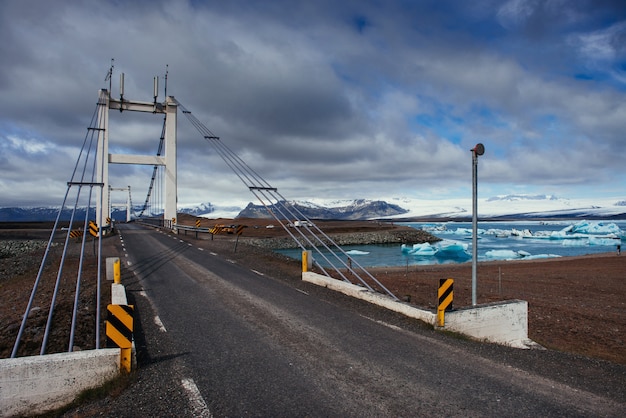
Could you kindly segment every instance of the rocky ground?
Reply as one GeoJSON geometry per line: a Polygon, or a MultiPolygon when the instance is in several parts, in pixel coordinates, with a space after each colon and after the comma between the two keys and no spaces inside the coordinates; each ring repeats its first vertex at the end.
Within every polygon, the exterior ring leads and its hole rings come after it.
{"type": "MultiPolygon", "coordinates": [[[[609,254],[547,260],[480,263],[478,269],[478,303],[510,299],[523,299],[529,302],[529,337],[545,347],[597,358],[626,365],[626,345],[624,339],[626,328],[626,255],[609,254]]],[[[0,250],[0,316],[0,358],[9,357],[36,276],[44,249],[41,242],[49,233],[0,230],[0,242],[16,241],[9,246],[26,245],[13,252],[0,250]],[[40,242],[24,244],[28,239],[40,242]]],[[[274,253],[266,247],[274,247],[288,234],[274,222],[267,220],[202,220],[202,227],[238,223],[248,226],[239,240],[235,235],[220,235],[211,240],[208,234],[198,236],[206,247],[232,251],[232,258],[238,262],[285,280],[300,280],[300,262],[274,253]],[[272,223],[276,228],[265,228],[272,223]]],[[[471,306],[471,263],[449,265],[382,268],[369,271],[398,297],[421,307],[431,309],[435,308],[437,284],[440,278],[454,278],[454,307],[471,306]]],[[[323,231],[344,244],[382,239],[397,243],[411,243],[435,239],[427,235],[418,235],[389,223],[367,222],[328,222],[317,223],[323,231]]],[[[49,307],[58,263],[50,262],[44,273],[40,293],[30,314],[29,325],[19,355],[38,354],[49,307]]],[[[90,252],[86,255],[83,276],[92,278],[81,283],[79,330],[76,345],[82,348],[92,348],[94,343],[94,313],[96,265],[94,255],[90,252]]],[[[72,241],[70,247],[67,279],[61,281],[54,323],[62,325],[59,329],[69,329],[80,246],[72,241]]],[[[66,351],[69,335],[66,331],[56,331],[50,336],[48,352],[66,351]]],[[[59,259],[63,241],[51,249],[51,259],[59,259]]],[[[189,218],[180,220],[194,226],[196,220],[189,218]]],[[[110,286],[103,286],[103,301],[110,286]]],[[[188,232],[187,239],[195,240],[195,234],[188,232]]]]}
{"type": "MultiPolygon", "coordinates": [[[[44,353],[64,352],[69,350],[73,307],[75,300],[80,252],[80,245],[73,241],[69,243],[69,250],[64,263],[63,272],[57,286],[58,272],[64,241],[56,239],[50,248],[47,259],[38,284],[16,356],[37,355],[41,352],[55,285],[58,289],[54,305],[54,310],[44,353]]],[[[10,357],[45,251],[50,230],[9,231],[0,229],[0,321],[0,358],[10,357]]],[[[97,269],[94,255],[91,246],[85,255],[81,276],[77,313],[75,323],[73,345],[73,350],[90,349],[95,347],[96,336],[95,325],[96,275],[97,269]]],[[[102,300],[110,300],[110,290],[108,286],[102,286],[102,300]]],[[[100,333],[103,337],[105,328],[101,327],[100,333]]],[[[106,316],[106,304],[102,310],[106,316]]]]}

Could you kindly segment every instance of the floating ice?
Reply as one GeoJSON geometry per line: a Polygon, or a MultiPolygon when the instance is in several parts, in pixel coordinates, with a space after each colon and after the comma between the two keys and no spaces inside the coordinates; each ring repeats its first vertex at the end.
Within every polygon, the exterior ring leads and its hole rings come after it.
{"type": "Polygon", "coordinates": [[[423,243],[421,244],[414,244],[413,246],[409,246],[405,244],[402,244],[401,249],[403,253],[418,256],[433,256],[437,250],[432,246],[428,243],[423,243]]]}
{"type": "Polygon", "coordinates": [[[623,233],[619,227],[614,223],[606,223],[601,221],[597,222],[592,222],[584,220],[572,225],[572,232],[576,233],[591,234],[610,234],[623,235],[623,233]]]}
{"type": "Polygon", "coordinates": [[[559,255],[549,254],[545,254],[533,255],[525,251],[520,250],[516,251],[512,250],[492,250],[485,253],[486,258],[490,260],[529,260],[542,259],[547,258],[560,257],[559,255]]]}
{"type": "Polygon", "coordinates": [[[358,250],[350,250],[345,252],[347,253],[345,254],[350,255],[368,255],[370,252],[358,250]]]}
{"type": "Polygon", "coordinates": [[[401,247],[402,252],[409,255],[426,257],[430,257],[434,256],[440,258],[459,259],[463,260],[471,257],[467,252],[468,244],[445,240],[432,245],[428,243],[415,244],[411,246],[404,244],[401,247]]]}

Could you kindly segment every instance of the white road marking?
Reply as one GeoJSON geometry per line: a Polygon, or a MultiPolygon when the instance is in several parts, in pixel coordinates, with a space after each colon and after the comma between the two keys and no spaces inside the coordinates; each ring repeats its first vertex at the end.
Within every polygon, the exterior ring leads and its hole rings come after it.
{"type": "Polygon", "coordinates": [[[255,273],[256,273],[256,274],[261,276],[265,276],[266,275],[256,270],[252,269],[250,270],[255,273]]]}
{"type": "Polygon", "coordinates": [[[157,314],[154,318],[154,323],[159,327],[160,331],[164,332],[168,332],[167,331],[164,325],[160,319],[160,318],[157,314]]]}
{"type": "Polygon", "coordinates": [[[204,251],[204,249],[199,247],[196,247],[199,249],[197,250],[204,251]]]}
{"type": "Polygon", "coordinates": [[[215,256],[219,255],[218,254],[214,252],[210,252],[211,255],[215,256]]]}
{"type": "Polygon", "coordinates": [[[362,315],[359,315],[362,317],[371,321],[387,327],[391,329],[399,331],[400,330],[402,330],[403,329],[395,325],[391,324],[378,320],[362,315]]]}
{"type": "Polygon", "coordinates": [[[295,290],[308,296],[309,294],[309,293],[300,289],[295,289],[295,290]]]}
{"type": "Polygon", "coordinates": [[[192,407],[193,416],[198,417],[213,417],[204,399],[200,393],[198,388],[193,379],[183,379],[181,382],[183,387],[187,392],[190,403],[191,409],[192,407]]]}

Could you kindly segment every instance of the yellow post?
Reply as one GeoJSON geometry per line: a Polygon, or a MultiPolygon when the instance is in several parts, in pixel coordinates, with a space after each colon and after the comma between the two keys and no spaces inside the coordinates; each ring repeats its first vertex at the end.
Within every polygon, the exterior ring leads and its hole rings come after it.
{"type": "Polygon", "coordinates": [[[114,262],[113,267],[113,275],[114,283],[116,284],[120,284],[121,282],[121,263],[119,259],[114,262]]]}
{"type": "Polygon", "coordinates": [[[443,327],[445,324],[445,310],[443,309],[438,309],[437,312],[437,324],[439,327],[443,327]]]}
{"type": "Polygon", "coordinates": [[[132,348],[120,348],[120,370],[126,373],[130,373],[131,372],[132,362],[132,348]]]}
{"type": "Polygon", "coordinates": [[[453,289],[454,279],[450,278],[446,279],[440,279],[438,291],[437,316],[437,325],[441,327],[445,326],[445,310],[452,310],[453,298],[453,289]]]}
{"type": "Polygon", "coordinates": [[[302,272],[307,272],[308,270],[308,253],[307,251],[303,251],[302,254],[302,272]]]}

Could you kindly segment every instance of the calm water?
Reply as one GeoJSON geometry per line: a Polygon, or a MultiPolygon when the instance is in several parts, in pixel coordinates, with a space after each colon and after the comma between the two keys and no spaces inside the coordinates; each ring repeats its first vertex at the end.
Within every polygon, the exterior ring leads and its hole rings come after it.
{"type": "MultiPolygon", "coordinates": [[[[579,221],[553,221],[549,222],[527,221],[517,222],[478,222],[478,261],[510,259],[512,251],[514,258],[542,258],[558,256],[571,256],[600,253],[615,252],[617,243],[622,243],[626,230],[626,221],[589,221],[590,226],[601,230],[596,233],[578,233],[573,236],[570,232],[566,237],[550,238],[548,236],[569,226],[575,225],[579,221]],[[609,234],[602,229],[611,225],[619,227],[622,239],[611,239],[609,234]],[[510,235],[513,230],[522,231],[528,230],[534,237],[522,237],[510,235]]],[[[378,245],[358,245],[342,247],[348,254],[362,266],[367,267],[421,265],[471,262],[472,247],[471,222],[443,222],[439,223],[403,223],[414,228],[427,230],[436,236],[446,241],[453,241],[467,246],[466,251],[424,256],[410,254],[398,244],[378,245]]],[[[301,259],[301,249],[279,250],[277,251],[297,259],[301,259]]],[[[315,257],[320,262],[322,257],[315,257]]]]}

